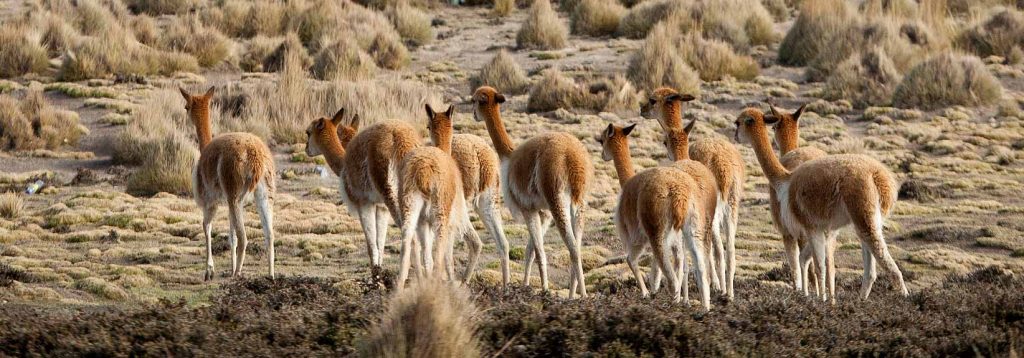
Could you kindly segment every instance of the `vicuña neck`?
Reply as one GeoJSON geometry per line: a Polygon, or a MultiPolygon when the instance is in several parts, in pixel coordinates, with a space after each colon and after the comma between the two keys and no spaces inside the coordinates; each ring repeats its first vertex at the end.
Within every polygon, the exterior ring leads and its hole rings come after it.
{"type": "Polygon", "coordinates": [[[677,128],[682,128],[681,107],[681,103],[677,101],[673,101],[663,107],[662,119],[666,128],[672,129],[677,128]]]}
{"type": "Polygon", "coordinates": [[[750,134],[752,147],[756,154],[757,159],[769,181],[774,185],[789,178],[790,173],[781,163],[772,149],[767,131],[766,126],[760,124],[752,126],[750,134]]]}
{"type": "Polygon", "coordinates": [[[500,158],[504,159],[511,155],[515,148],[503,124],[498,106],[494,105],[487,105],[480,109],[484,118],[485,124],[496,151],[500,158]]]}
{"type": "Polygon", "coordinates": [[[775,135],[776,143],[779,147],[780,155],[784,155],[798,148],[799,141],[799,130],[796,128],[792,128],[788,125],[783,125],[781,121],[776,127],[775,135]]]}
{"type": "Polygon", "coordinates": [[[436,136],[437,140],[436,147],[450,155],[452,152],[452,133],[438,133],[436,136]]]}
{"type": "Polygon", "coordinates": [[[614,164],[620,184],[620,187],[624,187],[628,180],[632,178],[635,174],[628,145],[623,145],[622,148],[615,149],[612,154],[614,164]]]}
{"type": "Polygon", "coordinates": [[[189,115],[196,128],[200,150],[204,149],[212,140],[212,128],[210,120],[208,103],[198,103],[189,110],[189,115]]]}
{"type": "Polygon", "coordinates": [[[679,161],[686,160],[690,159],[688,149],[688,144],[683,142],[675,142],[670,150],[672,150],[675,160],[675,161],[679,161]]]}
{"type": "Polygon", "coordinates": [[[322,133],[318,144],[321,146],[322,153],[332,171],[339,175],[343,166],[343,162],[346,152],[345,148],[341,144],[338,136],[336,130],[329,130],[324,133],[322,133]]]}

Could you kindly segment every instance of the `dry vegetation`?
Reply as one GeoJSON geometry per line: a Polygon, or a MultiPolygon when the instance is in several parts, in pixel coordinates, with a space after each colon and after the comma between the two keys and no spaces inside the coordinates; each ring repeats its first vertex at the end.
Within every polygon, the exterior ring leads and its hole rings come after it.
{"type": "Polygon", "coordinates": [[[561,49],[567,45],[568,30],[551,7],[550,1],[546,0],[534,1],[530,8],[528,17],[519,30],[516,37],[517,46],[521,48],[531,48],[551,50],[552,49],[561,49]]]}
{"type": "Polygon", "coordinates": [[[484,85],[491,86],[497,89],[503,93],[520,94],[524,92],[530,84],[529,79],[524,71],[508,51],[502,49],[497,52],[490,62],[484,65],[477,76],[472,79],[471,86],[475,88],[484,85]]]}
{"type": "Polygon", "coordinates": [[[661,86],[668,86],[676,89],[681,92],[696,95],[700,93],[700,79],[698,75],[682,56],[676,51],[666,51],[666,49],[674,48],[680,38],[671,23],[660,23],[647,36],[640,48],[631,58],[627,72],[631,79],[640,89],[651,90],[661,86]]]}
{"type": "MultiPolygon", "coordinates": [[[[151,94],[150,98],[132,118],[114,143],[114,160],[120,163],[140,166],[135,172],[127,178],[126,188],[128,192],[144,195],[150,195],[160,192],[183,194],[191,192],[192,182],[192,169],[198,157],[198,143],[195,138],[195,127],[188,118],[181,95],[172,89],[164,89],[151,94]]],[[[217,121],[214,119],[214,132],[217,133],[217,121]]]]}
{"type": "Polygon", "coordinates": [[[897,107],[930,109],[958,105],[974,106],[995,104],[1001,97],[1003,90],[1001,84],[985,67],[979,59],[948,53],[943,53],[925,61],[911,69],[895,89],[893,95],[893,102],[897,107]]]}
{"type": "Polygon", "coordinates": [[[570,27],[573,34],[577,34],[593,36],[609,36],[615,34],[620,24],[620,21],[626,12],[626,8],[619,4],[617,0],[582,0],[574,9],[570,18],[570,27]]]}
{"type": "Polygon", "coordinates": [[[478,313],[467,290],[444,282],[427,281],[417,283],[402,291],[396,293],[391,299],[380,323],[371,329],[360,344],[359,355],[366,357],[480,357],[480,346],[476,336],[477,317],[478,313]]]}
{"type": "Polygon", "coordinates": [[[79,118],[77,113],[54,108],[44,99],[41,86],[37,82],[23,94],[23,98],[17,99],[8,95],[0,95],[0,147],[4,150],[23,150],[46,149],[52,150],[67,146],[75,146],[81,137],[89,133],[88,129],[83,126],[79,125],[79,118]]]}

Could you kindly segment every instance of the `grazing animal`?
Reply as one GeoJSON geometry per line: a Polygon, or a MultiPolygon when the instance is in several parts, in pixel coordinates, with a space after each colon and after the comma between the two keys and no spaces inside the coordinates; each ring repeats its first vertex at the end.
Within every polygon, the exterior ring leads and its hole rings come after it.
{"type": "Polygon", "coordinates": [[[245,231],[243,205],[251,197],[255,202],[260,218],[268,253],[269,276],[275,277],[274,263],[275,259],[272,202],[271,196],[275,191],[275,167],[272,154],[266,144],[257,136],[246,133],[224,133],[213,138],[209,113],[211,100],[216,89],[212,86],[204,95],[192,95],[183,89],[179,89],[186,102],[186,110],[197,131],[200,151],[200,157],[193,172],[193,190],[196,203],[203,212],[203,229],[206,242],[207,264],[204,279],[209,281],[214,275],[214,265],[212,247],[212,223],[220,201],[226,200],[229,212],[229,231],[232,265],[232,276],[240,276],[248,243],[245,231]]]}
{"type": "MultiPolygon", "coordinates": [[[[409,151],[399,165],[399,182],[402,230],[400,269],[395,287],[402,288],[408,276],[413,254],[413,239],[419,236],[423,265],[427,275],[445,270],[449,280],[454,280],[454,267],[451,238],[472,230],[465,203],[460,172],[451,154],[451,122],[449,116],[437,117],[427,104],[430,129],[440,135],[433,139],[437,141],[437,147],[416,147],[409,151]]],[[[468,242],[472,252],[464,279],[469,280],[483,244],[474,232],[474,241],[468,242]]]]}
{"type": "MultiPolygon", "coordinates": [[[[813,147],[798,147],[799,141],[799,125],[798,121],[805,107],[801,107],[793,113],[783,113],[770,104],[771,116],[775,121],[775,138],[779,151],[782,165],[788,170],[792,171],[802,164],[811,160],[823,157],[827,155],[824,151],[813,147]]],[[[817,279],[811,279],[802,275],[808,269],[800,267],[800,250],[806,246],[806,238],[792,236],[781,221],[778,197],[774,187],[769,186],[770,205],[773,221],[782,236],[788,265],[791,271],[795,290],[802,290],[806,295],[809,289],[808,285],[811,281],[820,295],[822,287],[817,286],[817,279]]],[[[810,272],[808,276],[815,276],[814,272],[810,272]]]]}
{"type": "MultiPolygon", "coordinates": [[[[461,174],[463,195],[467,203],[471,203],[487,229],[495,241],[501,263],[503,287],[507,287],[510,279],[508,244],[503,228],[503,224],[498,205],[498,198],[500,194],[499,161],[497,153],[483,138],[470,134],[452,134],[454,106],[450,106],[445,112],[436,112],[427,104],[426,109],[430,121],[428,127],[431,139],[435,146],[440,146],[448,140],[451,144],[451,154],[461,174]]],[[[469,242],[481,242],[474,230],[468,230],[469,242]]],[[[480,251],[476,251],[469,262],[475,263],[480,251]]]]}
{"type": "Polygon", "coordinates": [[[631,161],[628,145],[628,136],[634,128],[635,124],[624,128],[611,125],[595,138],[602,144],[602,158],[606,161],[613,161],[622,188],[615,214],[615,220],[617,231],[627,255],[626,261],[638,282],[643,296],[647,298],[648,292],[638,268],[639,256],[649,244],[658,267],[655,271],[665,273],[677,303],[680,299],[680,293],[685,289],[679,283],[686,280],[686,262],[683,252],[684,238],[693,258],[703,310],[710,310],[710,293],[705,261],[705,233],[715,209],[715,193],[713,184],[707,188],[702,188],[690,175],[675,167],[660,167],[649,169],[635,175],[631,161]]]}
{"type": "Polygon", "coordinates": [[[819,287],[824,287],[828,294],[821,296],[835,303],[835,282],[834,241],[839,229],[852,224],[861,242],[864,270],[860,295],[866,299],[877,276],[875,260],[880,260],[904,296],[909,295],[900,270],[889,252],[883,234],[884,218],[889,215],[897,198],[897,184],[891,172],[875,159],[862,155],[830,155],[804,163],[791,172],[785,168],[772,150],[766,126],[779,120],[775,117],[765,117],[760,110],[748,108],[737,117],[735,139],[739,142],[750,143],[767,178],[778,195],[781,222],[792,235],[807,238],[819,271],[819,287]]]}
{"type": "MultiPolygon", "coordinates": [[[[689,145],[689,157],[705,165],[714,175],[719,192],[718,205],[715,215],[716,229],[722,232],[724,241],[719,250],[719,244],[715,247],[716,277],[712,282],[720,282],[721,287],[730,299],[734,297],[734,284],[736,265],[735,237],[738,227],[739,209],[746,177],[744,164],[740,153],[728,140],[716,138],[706,138],[689,145]]],[[[664,130],[682,128],[681,103],[693,100],[693,96],[682,94],[671,88],[663,87],[654,91],[646,104],[642,106],[642,114],[647,118],[657,119],[664,130]]]]}
{"type": "Polygon", "coordinates": [[[306,153],[310,156],[324,155],[329,166],[340,179],[340,194],[349,211],[356,214],[361,224],[367,245],[371,266],[381,266],[386,242],[387,229],[391,218],[401,219],[399,207],[397,169],[400,162],[412,149],[420,146],[420,138],[415,129],[406,123],[397,121],[387,121],[375,124],[357,133],[360,123],[358,114],[345,124],[344,119],[345,110],[341,109],[331,119],[323,118],[313,120],[306,131],[307,137],[306,153]]]}
{"type": "Polygon", "coordinates": [[[500,105],[505,102],[505,97],[490,86],[482,86],[475,91],[472,100],[476,103],[474,116],[477,121],[484,121],[494,146],[501,161],[501,180],[504,184],[503,189],[504,202],[513,214],[526,220],[530,238],[527,246],[524,284],[529,285],[530,269],[536,251],[543,290],[548,288],[546,255],[544,251],[543,238],[549,222],[545,217],[551,216],[569,252],[570,258],[570,297],[574,296],[578,289],[580,295],[586,297],[586,292],[580,251],[583,234],[583,212],[593,176],[593,166],[585,147],[574,135],[562,132],[539,134],[515,148],[505,128],[500,115],[500,105]]]}

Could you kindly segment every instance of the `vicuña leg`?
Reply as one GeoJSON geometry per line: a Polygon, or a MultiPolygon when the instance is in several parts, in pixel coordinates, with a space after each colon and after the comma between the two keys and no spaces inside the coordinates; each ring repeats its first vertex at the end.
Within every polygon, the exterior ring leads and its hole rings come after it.
{"type": "Polygon", "coordinates": [[[213,279],[215,270],[214,267],[214,263],[212,247],[212,224],[217,211],[217,205],[213,204],[207,204],[203,209],[203,230],[206,242],[206,270],[204,274],[204,280],[208,281],[213,279]]]}
{"type": "Polygon", "coordinates": [[[363,205],[356,209],[358,218],[360,222],[363,232],[367,247],[367,251],[371,261],[371,265],[376,266],[380,266],[382,263],[379,249],[377,243],[377,219],[374,206],[372,205],[363,205]]]}
{"type": "Polygon", "coordinates": [[[274,271],[275,255],[273,221],[273,214],[272,203],[267,192],[265,185],[261,183],[257,187],[254,196],[255,202],[260,218],[265,240],[265,244],[268,254],[269,275],[272,279],[275,278],[275,269],[274,271]]]}
{"type": "Polygon", "coordinates": [[[409,201],[406,207],[403,208],[401,252],[400,257],[400,265],[399,272],[395,286],[399,290],[404,288],[409,273],[409,269],[411,265],[413,240],[416,235],[416,227],[419,223],[419,220],[425,203],[423,199],[417,196],[413,196],[409,201]]]}
{"type": "MultiPolygon", "coordinates": [[[[541,221],[540,214],[535,212],[525,214],[526,217],[527,227],[532,245],[538,258],[542,289],[548,291],[547,264],[547,259],[544,249],[543,236],[543,232],[541,228],[541,221]]],[[[527,265],[526,272],[527,276],[529,273],[529,265],[527,265]]],[[[524,278],[524,283],[528,280],[524,278]]]]}
{"type": "Polygon", "coordinates": [[[503,225],[501,215],[495,202],[496,196],[492,193],[484,191],[477,203],[476,210],[495,242],[496,247],[501,264],[503,287],[507,287],[510,281],[509,245],[503,229],[503,225]]]}
{"type": "Polygon", "coordinates": [[[229,202],[229,211],[232,217],[231,223],[235,230],[236,241],[235,250],[237,261],[236,267],[237,271],[232,275],[237,276],[241,276],[242,269],[244,262],[246,249],[248,244],[244,224],[244,211],[242,208],[240,199],[237,201],[229,202]]]}

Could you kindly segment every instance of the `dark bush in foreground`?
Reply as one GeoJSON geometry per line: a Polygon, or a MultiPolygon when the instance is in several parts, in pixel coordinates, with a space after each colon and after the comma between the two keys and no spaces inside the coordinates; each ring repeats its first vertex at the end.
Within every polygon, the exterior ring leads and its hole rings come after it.
{"type": "MultiPolygon", "coordinates": [[[[516,288],[507,293],[496,287],[474,287],[474,296],[481,313],[478,333],[484,355],[521,356],[880,356],[1007,356],[1024,341],[1024,279],[1002,269],[991,268],[956,277],[905,298],[898,296],[887,281],[880,280],[868,301],[857,299],[858,277],[840,280],[838,305],[833,306],[808,299],[783,286],[752,281],[741,281],[736,301],[715,300],[712,313],[703,314],[679,304],[671,304],[663,294],[652,300],[641,299],[633,287],[598,293],[592,299],[568,300],[516,288]]],[[[197,355],[321,356],[353,353],[353,349],[383,312],[383,295],[376,284],[353,284],[313,278],[280,278],[275,281],[260,279],[230,282],[209,306],[194,308],[167,302],[143,309],[91,307],[59,309],[12,305],[0,306],[0,355],[93,356],[159,355],[188,356],[197,355]]]]}

